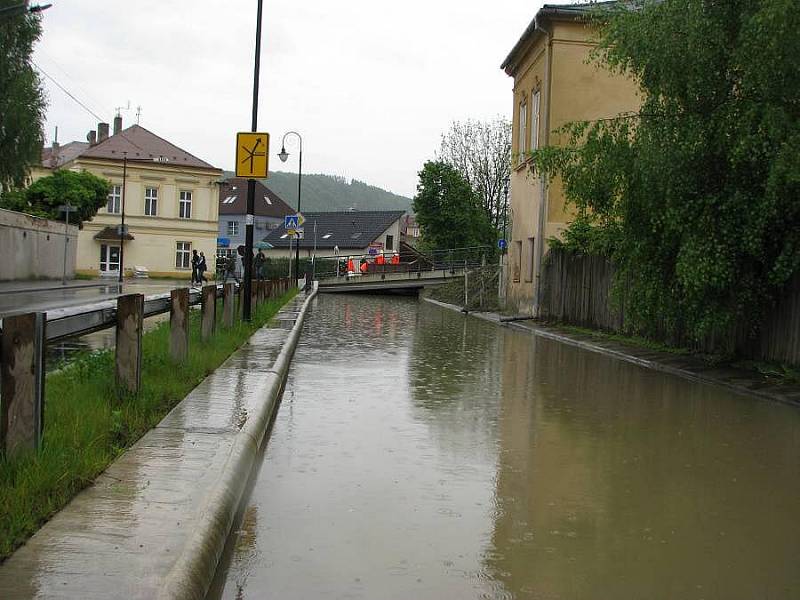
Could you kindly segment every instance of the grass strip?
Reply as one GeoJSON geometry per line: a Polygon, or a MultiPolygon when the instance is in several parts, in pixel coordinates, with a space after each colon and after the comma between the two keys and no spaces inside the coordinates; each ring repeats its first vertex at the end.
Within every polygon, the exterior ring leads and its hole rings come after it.
{"type": "Polygon", "coordinates": [[[272,317],[298,292],[294,290],[254,308],[251,323],[238,321],[229,329],[219,326],[214,336],[204,344],[200,338],[200,311],[191,311],[189,356],[185,362],[177,364],[169,356],[169,322],[165,321],[143,336],[142,389],[137,396],[118,397],[115,386],[113,349],[82,354],[60,370],[47,375],[45,406],[45,429],[41,451],[9,459],[0,458],[0,561],[6,558],[83,488],[87,486],[115,459],[153,427],[196,386],[272,317]]]}

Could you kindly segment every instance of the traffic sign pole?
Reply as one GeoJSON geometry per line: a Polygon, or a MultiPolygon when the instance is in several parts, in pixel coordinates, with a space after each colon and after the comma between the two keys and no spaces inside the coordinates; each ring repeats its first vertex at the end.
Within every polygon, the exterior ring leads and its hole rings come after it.
{"type": "MultiPolygon", "coordinates": [[[[252,177],[248,179],[247,209],[245,235],[244,276],[242,315],[243,320],[250,321],[252,317],[251,312],[252,289],[253,243],[255,193],[255,181],[252,177]]],[[[255,52],[251,132],[257,132],[257,126],[259,85],[261,40],[263,0],[258,0],[257,13],[255,52]]],[[[237,140],[237,158],[239,149],[238,138],[237,140]]],[[[241,166],[237,159],[237,169],[241,166]]],[[[251,161],[251,173],[253,169],[253,161],[251,161]]],[[[255,153],[256,149],[254,146],[251,152],[255,153]]]]}

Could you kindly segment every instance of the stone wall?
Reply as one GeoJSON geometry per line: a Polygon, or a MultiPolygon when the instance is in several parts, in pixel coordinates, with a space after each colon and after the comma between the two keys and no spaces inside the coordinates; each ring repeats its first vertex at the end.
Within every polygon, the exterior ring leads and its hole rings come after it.
{"type": "Polygon", "coordinates": [[[0,281],[36,279],[61,279],[64,267],[65,235],[67,236],[67,278],[74,278],[78,228],[72,225],[67,227],[64,223],[36,217],[22,213],[0,209],[0,281]]]}

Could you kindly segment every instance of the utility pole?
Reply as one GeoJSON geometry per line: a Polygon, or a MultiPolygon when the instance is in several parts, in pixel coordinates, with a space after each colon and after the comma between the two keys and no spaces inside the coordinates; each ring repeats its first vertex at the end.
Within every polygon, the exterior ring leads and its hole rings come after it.
{"type": "MultiPolygon", "coordinates": [[[[254,220],[255,200],[255,179],[250,178],[248,182],[245,240],[244,263],[244,295],[242,309],[242,318],[246,321],[251,321],[252,277],[254,220]]],[[[251,132],[257,132],[259,82],[261,43],[261,32],[263,5],[263,0],[258,0],[257,13],[253,91],[251,132]]]]}

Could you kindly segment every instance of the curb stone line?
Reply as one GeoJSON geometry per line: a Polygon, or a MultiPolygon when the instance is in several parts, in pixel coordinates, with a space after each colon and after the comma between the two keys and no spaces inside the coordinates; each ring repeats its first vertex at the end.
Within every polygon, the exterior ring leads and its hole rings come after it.
{"type": "Polygon", "coordinates": [[[211,584],[256,457],[269,423],[278,404],[309,305],[317,293],[315,289],[304,301],[294,325],[269,373],[269,379],[264,391],[265,400],[257,412],[250,416],[236,438],[219,478],[207,495],[194,532],[184,547],[178,559],[166,577],[158,595],[159,600],[188,599],[203,600],[211,584]]]}

